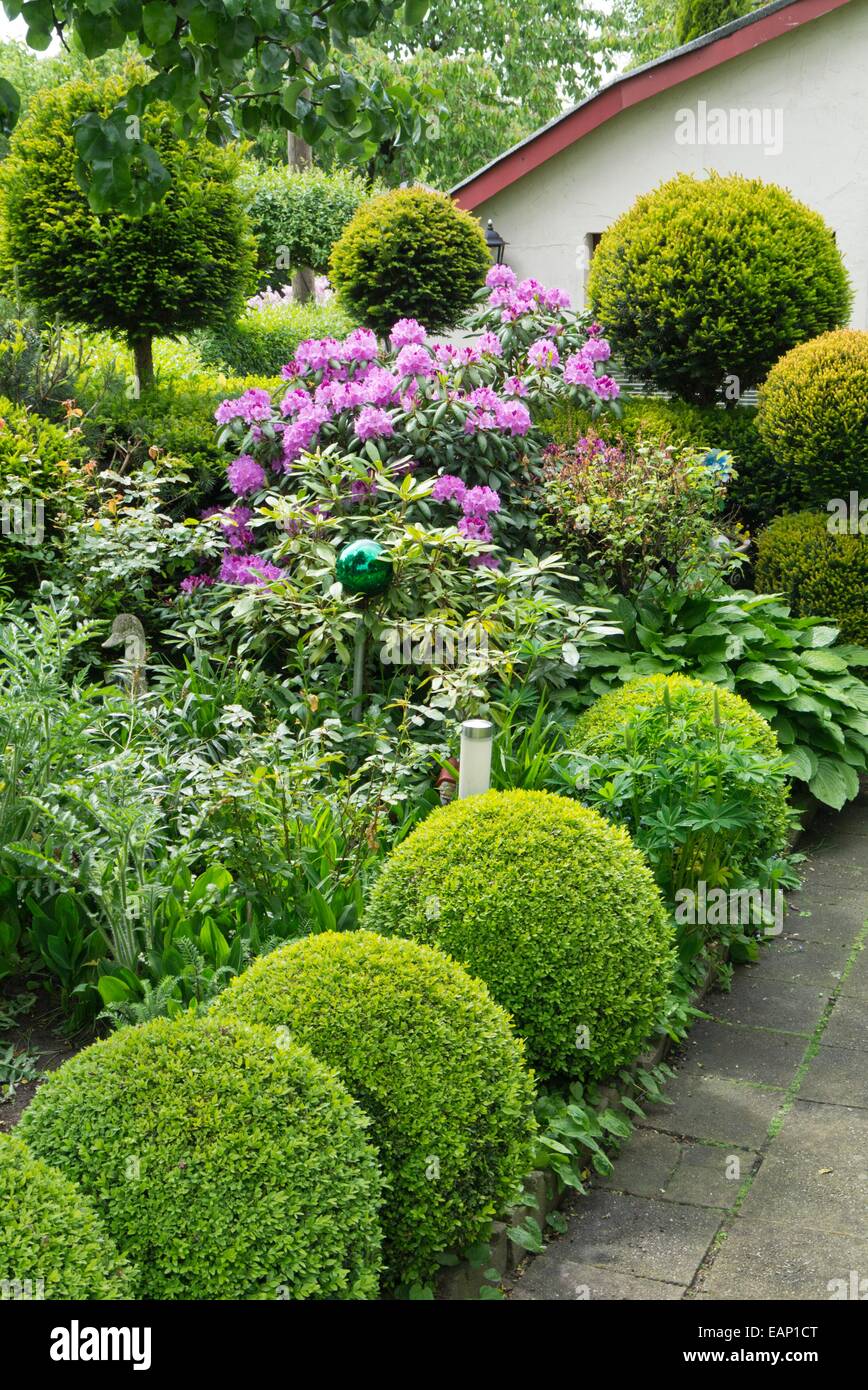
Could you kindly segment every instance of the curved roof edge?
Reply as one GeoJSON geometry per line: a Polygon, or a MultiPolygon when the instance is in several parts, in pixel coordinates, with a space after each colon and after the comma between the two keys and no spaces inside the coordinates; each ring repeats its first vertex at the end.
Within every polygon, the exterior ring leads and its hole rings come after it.
{"type": "Polygon", "coordinates": [[[557,117],[450,190],[463,209],[472,210],[624,110],[701,74],[849,3],[851,0],[777,0],[613,80],[572,109],[557,117]]]}

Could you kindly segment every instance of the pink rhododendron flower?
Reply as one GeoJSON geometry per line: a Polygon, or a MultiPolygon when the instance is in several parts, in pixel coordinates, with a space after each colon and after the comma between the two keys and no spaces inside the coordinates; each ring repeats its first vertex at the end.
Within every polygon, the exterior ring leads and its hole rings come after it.
{"type": "Polygon", "coordinates": [[[469,556],[468,561],[469,566],[473,568],[487,568],[492,570],[496,570],[500,568],[500,561],[492,552],[482,552],[478,554],[469,556]]]}
{"type": "Polygon", "coordinates": [[[239,397],[233,400],[223,400],[215,411],[215,419],[219,424],[227,423],[234,419],[241,419],[248,423],[266,420],[271,416],[272,404],[269,392],[261,388],[250,388],[239,397]]]}
{"type": "Polygon", "coordinates": [[[502,287],[511,288],[516,285],[517,279],[514,271],[507,265],[494,265],[488,272],[486,278],[486,285],[492,289],[502,287]]]}
{"type": "Polygon", "coordinates": [[[581,352],[572,354],[567,360],[564,366],[564,379],[568,384],[585,386],[594,390],[596,379],[592,365],[581,352]]]}
{"type": "Polygon", "coordinates": [[[310,339],[302,341],[296,348],[296,360],[302,372],[307,369],[314,371],[324,370],[330,367],[332,363],[340,361],[342,348],[340,343],[332,337],[321,339],[310,339]]]}
{"type": "Polygon", "coordinates": [[[513,375],[507,378],[504,384],[504,390],[506,395],[520,397],[525,397],[528,393],[528,389],[523,381],[518,377],[513,375]]]}
{"type": "Polygon", "coordinates": [[[496,333],[489,331],[482,334],[479,339],[477,345],[480,353],[491,356],[502,357],[502,346],[496,333]]]}
{"type": "Polygon", "coordinates": [[[180,591],[185,594],[189,594],[202,587],[209,587],[213,585],[215,581],[211,576],[204,574],[199,574],[186,577],[181,582],[180,586],[180,591]]]}
{"type": "Polygon", "coordinates": [[[522,436],[528,434],[532,423],[530,413],[526,406],[517,400],[501,401],[496,410],[496,421],[497,427],[506,431],[513,436],[522,436]]]}
{"type": "Polygon", "coordinates": [[[227,552],[223,555],[219,577],[221,582],[232,584],[264,584],[270,580],[281,578],[284,572],[278,567],[258,556],[246,556],[227,552]]]}
{"type": "Polygon", "coordinates": [[[501,503],[499,494],[488,486],[480,485],[466,490],[460,502],[465,515],[477,514],[486,515],[500,510],[501,503]]]}
{"type": "Polygon", "coordinates": [[[427,349],[423,346],[415,344],[409,344],[401,348],[396,360],[395,369],[399,376],[404,377],[413,375],[429,377],[434,375],[434,363],[427,349]]]}
{"type": "Polygon", "coordinates": [[[620,389],[617,382],[610,376],[602,375],[595,379],[593,388],[600,399],[604,400],[616,398],[620,393],[620,389]]]}
{"type": "Polygon", "coordinates": [[[433,500],[438,501],[458,500],[460,503],[466,492],[466,486],[461,478],[454,475],[442,474],[435,480],[431,495],[433,500]]]}
{"type": "Polygon", "coordinates": [[[380,366],[374,366],[364,377],[360,383],[363,393],[366,402],[376,406],[385,407],[396,404],[400,395],[401,380],[395,373],[391,372],[380,366]]]}
{"type": "Polygon", "coordinates": [[[353,330],[343,341],[341,345],[341,356],[344,361],[350,363],[361,363],[373,361],[377,357],[378,349],[378,344],[376,336],[371,330],[360,327],[353,330]]]}
{"type": "Polygon", "coordinates": [[[557,365],[559,361],[559,354],[557,348],[550,338],[542,338],[532,343],[528,350],[528,360],[534,366],[541,369],[546,369],[557,365]]]}
{"type": "Polygon", "coordinates": [[[309,392],[303,388],[295,388],[286,392],[280,403],[280,412],[286,416],[296,413],[313,402],[309,392]]]}
{"type": "Polygon", "coordinates": [[[608,360],[611,355],[611,350],[609,342],[602,338],[590,338],[581,350],[582,357],[591,362],[602,361],[608,360]]]}
{"type": "Polygon", "coordinates": [[[358,438],[363,441],[380,437],[389,438],[394,435],[394,425],[389,415],[383,410],[375,406],[367,405],[359,413],[355,422],[355,433],[358,438]]]}
{"type": "Polygon", "coordinates": [[[484,517],[474,516],[462,516],[458,522],[458,531],[468,539],[487,541],[492,540],[492,534],[487,522],[484,517]]]}
{"type": "Polygon", "coordinates": [[[392,346],[396,350],[409,345],[424,344],[428,332],[415,318],[400,318],[393,326],[390,332],[389,339],[392,346]]]}
{"type": "Polygon", "coordinates": [[[251,455],[245,454],[240,456],[230,464],[227,470],[227,476],[230,488],[237,496],[255,492],[264,485],[266,478],[265,471],[251,455]]]}

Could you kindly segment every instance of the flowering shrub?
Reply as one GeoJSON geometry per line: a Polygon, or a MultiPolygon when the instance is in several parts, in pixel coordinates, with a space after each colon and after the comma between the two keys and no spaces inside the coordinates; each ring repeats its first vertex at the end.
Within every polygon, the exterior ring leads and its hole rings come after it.
{"type": "MultiPolygon", "coordinates": [[[[617,384],[600,369],[610,353],[599,327],[570,312],[564,291],[546,290],[533,279],[519,282],[510,267],[492,267],[471,326],[479,338],[463,345],[429,342],[425,327],[411,317],[396,320],[385,342],[367,328],[357,328],[343,338],[305,339],[281,372],[288,386],[279,396],[257,387],[222,402],[216,411],[222,442],[238,449],[226,475],[231,492],[253,505],[267,491],[284,493],[297,477],[306,455],[334,446],[346,462],[348,501],[357,500],[367,487],[367,469],[444,470],[469,494],[458,531],[468,539],[491,539],[490,514],[497,511],[511,541],[527,522],[527,503],[515,487],[527,457],[540,457],[543,442],[534,435],[534,418],[562,398],[597,411],[617,394],[617,384]],[[500,493],[497,508],[490,502],[493,491],[500,493]]],[[[256,582],[250,569],[231,561],[225,574],[229,582],[256,582]]],[[[462,506],[464,494],[450,493],[462,506]]]]}
{"type": "Polygon", "coordinates": [[[580,566],[593,568],[595,576],[626,594],[640,588],[653,573],[671,578],[683,577],[691,566],[709,561],[718,513],[725,507],[726,485],[733,471],[726,453],[641,444],[607,443],[591,431],[579,439],[573,450],[551,446],[545,452],[543,491],[546,509],[541,529],[557,548],[580,566]]]}

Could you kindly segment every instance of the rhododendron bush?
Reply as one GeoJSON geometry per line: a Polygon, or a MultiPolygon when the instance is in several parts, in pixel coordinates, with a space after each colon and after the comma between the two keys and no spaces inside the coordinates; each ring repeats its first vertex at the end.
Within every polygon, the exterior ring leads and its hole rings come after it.
{"type": "MultiPolygon", "coordinates": [[[[272,553],[254,553],[250,520],[269,496],[293,497],[298,491],[306,459],[328,449],[341,455],[346,490],[311,517],[300,502],[293,523],[307,529],[383,490],[373,475],[438,477],[433,489],[413,494],[411,518],[423,524],[437,520],[431,503],[453,500],[461,510],[456,533],[466,542],[497,542],[514,551],[532,533],[533,515],[526,491],[528,462],[538,460],[544,443],[537,423],[564,397],[596,413],[617,396],[617,383],[602,370],[610,351],[599,326],[572,311],[562,290],[547,290],[534,280],[518,281],[510,267],[495,266],[469,326],[473,337],[463,344],[429,341],[424,325],[407,318],[397,320],[385,342],[368,329],[358,328],[343,339],[304,340],[281,372],[287,386],[274,394],[255,388],[222,403],[216,412],[221,441],[236,451],[226,476],[234,500],[220,516],[228,545],[217,578],[222,583],[261,584],[281,577],[272,553]]],[[[470,545],[469,558],[474,566],[496,567],[497,552],[470,545]]],[[[188,592],[214,576],[191,576],[185,586],[188,592]]]]}

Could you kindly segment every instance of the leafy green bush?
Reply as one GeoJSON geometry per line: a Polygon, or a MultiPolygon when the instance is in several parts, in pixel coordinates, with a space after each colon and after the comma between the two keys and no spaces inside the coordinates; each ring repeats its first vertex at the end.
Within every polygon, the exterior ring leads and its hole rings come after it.
{"type": "Polygon", "coordinates": [[[4,571],[17,590],[23,593],[54,560],[65,530],[82,516],[93,487],[93,480],[87,464],[87,446],[75,415],[63,426],[0,397],[0,482],[2,486],[3,524],[2,547],[4,571]]]}
{"type": "Polygon", "coordinates": [[[685,579],[693,565],[707,564],[725,500],[726,470],[711,465],[702,452],[652,444],[610,445],[590,431],[571,449],[549,448],[544,459],[542,492],[545,509],[540,529],[551,548],[625,594],[640,588],[652,573],[685,579]]]}
{"type": "Polygon", "coordinates": [[[299,304],[288,301],[249,309],[234,324],[219,330],[204,331],[195,338],[203,361],[217,366],[228,373],[257,376],[277,376],[282,366],[292,360],[299,342],[307,338],[342,337],[351,331],[356,323],[337,302],[299,304]]]}
{"type": "Polygon", "coordinates": [[[72,1057],[40,1088],[23,1117],[19,1131],[35,1152],[75,1179],[94,1202],[116,1244],[140,1266],[142,1298],[199,1300],[363,1298],[377,1296],[380,1238],[377,1214],[381,1187],[375,1156],[365,1137],[366,1121],[333,1072],[302,1048],[270,1029],[186,1018],[171,1021],[161,1019],[119,1032],[72,1057]]]}
{"type": "Polygon", "coordinates": [[[191,143],[177,138],[164,106],[149,106],[140,117],[142,138],[155,151],[172,178],[165,198],[140,219],[118,214],[93,212],[76,177],[75,122],[91,111],[107,116],[142,71],[131,67],[128,76],[98,80],[78,79],[38,94],[12,138],[10,154],[2,164],[0,258],[7,272],[16,266],[22,295],[68,323],[124,333],[136,355],[137,374],[143,387],[152,381],[152,337],[235,319],[253,277],[254,245],[234,182],[239,155],[206,141],[191,143]]]}
{"type": "Polygon", "coordinates": [[[601,697],[577,722],[571,740],[586,762],[591,805],[621,821],[648,855],[670,901],[683,886],[694,888],[700,879],[715,887],[729,883],[734,872],[749,876],[758,862],[784,850],[789,831],[788,783],[777,740],[769,724],[744,699],[708,682],[680,675],[651,675],[633,680],[601,697]]]}
{"type": "Polygon", "coordinates": [[[232,377],[217,373],[190,377],[186,381],[170,380],[136,396],[117,389],[101,398],[83,423],[90,448],[107,466],[141,467],[148,459],[150,449],[158,449],[182,466],[190,481],[164,493],[171,514],[185,517],[213,500],[222,500],[226,466],[232,456],[218,443],[214,415],[219,402],[254,386],[272,390],[279,384],[279,379],[232,377]]]}
{"type": "Polygon", "coordinates": [[[326,171],[317,167],[295,171],[285,166],[260,166],[247,163],[243,167],[237,184],[257,242],[257,261],[262,285],[279,286],[290,282],[294,269],[308,267],[318,273],[326,273],[332,249],[357,210],[369,195],[365,179],[349,170],[326,171]]]}
{"type": "Polygon", "coordinates": [[[825,504],[832,498],[848,499],[850,490],[868,494],[868,331],[844,330],[827,333],[793,349],[773,367],[761,389],[757,427],[785,485],[788,509],[825,504]]]}
{"type": "Polygon", "coordinates": [[[686,44],[749,13],[758,6],[758,0],[679,0],[676,15],[676,35],[679,44],[686,44]]]}
{"type": "Polygon", "coordinates": [[[868,687],[853,670],[865,660],[862,648],[837,643],[838,629],[815,617],[793,618],[787,605],[770,596],[724,587],[687,591],[657,586],[654,592],[628,598],[593,589],[587,593],[623,631],[602,646],[584,650],[576,679],[582,697],[588,701],[639,676],[680,672],[713,682],[744,697],[771,724],[781,749],[791,763],[791,776],[807,783],[814,797],[837,809],[859,793],[859,773],[868,771],[868,687]]]}
{"type": "Polygon", "coordinates": [[[783,352],[847,320],[852,297],[848,277],[831,232],[821,217],[779,187],[739,176],[711,174],[704,179],[682,174],[644,195],[606,231],[592,261],[588,287],[589,299],[612,339],[613,351],[631,375],[687,399],[710,405],[733,376],[741,393],[759,383],[783,352]]]}
{"type": "Polygon", "coordinates": [[[18,1137],[0,1134],[0,1298],[30,1297],[51,1300],[122,1300],[134,1297],[135,1274],[104,1231],[91,1202],[60,1172],[32,1154],[18,1137]]]}
{"type": "Polygon", "coordinates": [[[544,426],[558,444],[569,446],[592,429],[612,445],[620,439],[633,446],[644,443],[676,448],[719,449],[730,455],[735,471],[727,486],[727,499],[750,526],[763,524],[787,504],[786,478],[776,466],[756,427],[756,408],[747,406],[730,409],[656,397],[624,397],[620,418],[601,415],[593,419],[588,412],[569,405],[553,413],[544,426]]]}
{"type": "Polygon", "coordinates": [[[625,831],[575,802],[543,792],[519,790],[474,796],[434,812],[395,849],[374,888],[365,922],[371,929],[410,937],[443,948],[487,983],[497,1001],[512,1013],[533,1065],[542,1074],[605,1077],[636,1056],[656,1024],[666,995],[671,959],[671,929],[650,871],[625,831]]]}
{"type": "Polygon", "coordinates": [[[840,626],[842,635],[848,642],[868,644],[868,534],[837,534],[831,528],[833,518],[820,513],[805,512],[778,517],[757,539],[756,581],[760,587],[770,592],[782,592],[798,616],[814,614],[830,618],[840,626]]]}
{"type": "Polygon", "coordinates": [[[513,1036],[509,1020],[482,984],[441,953],[416,944],[359,932],[326,932],[286,946],[255,963],[217,1000],[211,1016],[289,1028],[289,1033],[335,1069],[368,1116],[390,1191],[384,1214],[384,1255],[392,1285],[429,1281],[437,1267],[437,1252],[471,1244],[518,1187],[529,1167],[534,1087],[524,1067],[522,1044],[513,1036]]]}
{"type": "Polygon", "coordinates": [[[480,224],[473,215],[459,208],[448,196],[419,188],[397,189],[370,200],[359,209],[332,251],[329,277],[349,312],[383,335],[400,317],[414,317],[433,333],[456,325],[471,303],[490,266],[490,256],[480,224]]]}

